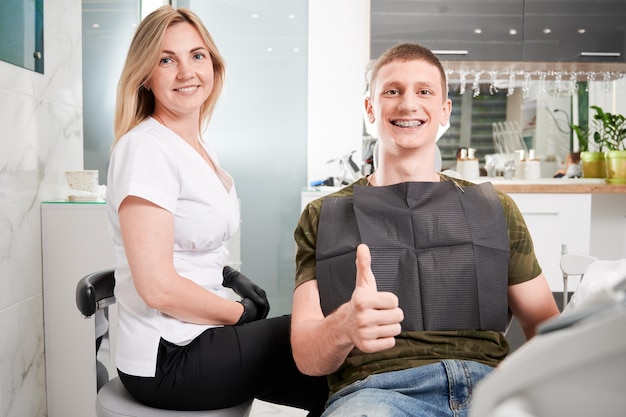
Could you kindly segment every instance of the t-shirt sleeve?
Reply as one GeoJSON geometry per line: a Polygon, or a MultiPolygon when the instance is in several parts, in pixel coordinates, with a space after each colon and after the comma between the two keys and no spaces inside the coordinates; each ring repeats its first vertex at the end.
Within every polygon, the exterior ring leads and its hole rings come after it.
{"type": "Polygon", "coordinates": [[[308,204],[303,211],[298,222],[294,235],[297,249],[296,256],[296,288],[305,282],[316,279],[316,250],[317,232],[319,217],[319,212],[321,204],[321,199],[308,204]]]}
{"type": "Polygon", "coordinates": [[[143,133],[130,133],[119,141],[113,151],[109,168],[109,182],[108,186],[113,188],[113,202],[117,211],[125,198],[131,195],[145,199],[171,212],[175,211],[180,189],[179,175],[175,160],[165,145],[159,138],[143,133]]]}
{"type": "Polygon", "coordinates": [[[510,245],[510,255],[508,275],[508,281],[509,285],[518,284],[532,279],[538,276],[542,271],[535,254],[532,238],[524,219],[518,207],[512,198],[504,193],[498,192],[505,213],[508,229],[510,245]]]}

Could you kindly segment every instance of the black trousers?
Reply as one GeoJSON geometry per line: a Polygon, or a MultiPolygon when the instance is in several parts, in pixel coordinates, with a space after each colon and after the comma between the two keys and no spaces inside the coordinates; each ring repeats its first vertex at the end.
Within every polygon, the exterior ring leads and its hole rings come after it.
{"type": "Polygon", "coordinates": [[[161,339],[155,377],[137,377],[118,371],[121,380],[126,388],[138,401],[155,408],[185,410],[201,410],[226,408],[252,398],[308,410],[311,417],[321,415],[328,395],[326,377],[307,377],[297,370],[292,354],[289,336],[290,326],[290,316],[285,316],[255,321],[241,326],[226,326],[207,330],[186,346],[178,346],[161,339]]]}

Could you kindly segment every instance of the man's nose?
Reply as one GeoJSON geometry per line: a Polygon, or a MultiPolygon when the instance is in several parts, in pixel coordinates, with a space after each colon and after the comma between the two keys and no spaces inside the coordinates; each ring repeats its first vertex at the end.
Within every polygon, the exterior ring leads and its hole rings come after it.
{"type": "Polygon", "coordinates": [[[407,94],[403,95],[402,100],[399,105],[399,109],[405,111],[413,111],[417,109],[419,105],[418,103],[419,101],[416,95],[414,94],[407,94]]]}

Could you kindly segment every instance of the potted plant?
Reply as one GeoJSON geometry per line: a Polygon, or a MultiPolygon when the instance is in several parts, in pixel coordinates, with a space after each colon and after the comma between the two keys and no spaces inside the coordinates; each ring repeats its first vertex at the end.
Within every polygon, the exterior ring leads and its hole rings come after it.
{"type": "Polygon", "coordinates": [[[593,122],[595,129],[593,136],[595,142],[600,144],[600,150],[606,149],[606,181],[609,183],[622,184],[626,184],[626,118],[624,115],[605,112],[598,106],[590,106],[596,113],[593,117],[593,122]]]}
{"type": "Polygon", "coordinates": [[[579,146],[582,173],[584,178],[606,178],[606,169],[605,154],[603,151],[603,142],[596,142],[596,135],[586,126],[572,125],[571,126],[577,137],[579,146]],[[594,150],[590,150],[590,140],[595,142],[594,150]]]}

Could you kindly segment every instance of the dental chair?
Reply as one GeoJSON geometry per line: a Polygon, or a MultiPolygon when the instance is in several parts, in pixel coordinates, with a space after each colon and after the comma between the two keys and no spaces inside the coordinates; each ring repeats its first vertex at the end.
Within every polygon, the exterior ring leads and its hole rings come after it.
{"type": "Polygon", "coordinates": [[[537,335],[511,354],[490,374],[476,385],[468,417],[586,417],[590,416],[621,417],[625,415],[624,395],[626,391],[626,289],[626,258],[615,261],[592,261],[583,271],[585,276],[562,314],[541,324],[537,330],[537,335]]]}
{"type": "MultiPolygon", "coordinates": [[[[95,406],[97,417],[223,417],[249,417],[252,407],[252,399],[236,406],[218,410],[196,411],[184,411],[157,409],[139,403],[127,392],[119,378],[116,376],[107,382],[99,389],[95,406]]],[[[88,318],[94,315],[97,311],[106,309],[115,303],[114,290],[115,284],[114,269],[110,269],[92,273],[82,278],[78,283],[76,289],[76,304],[83,317],[88,318]]],[[[116,323],[111,323],[112,327],[116,323]]]]}

